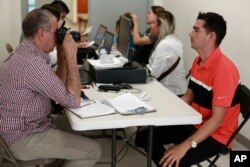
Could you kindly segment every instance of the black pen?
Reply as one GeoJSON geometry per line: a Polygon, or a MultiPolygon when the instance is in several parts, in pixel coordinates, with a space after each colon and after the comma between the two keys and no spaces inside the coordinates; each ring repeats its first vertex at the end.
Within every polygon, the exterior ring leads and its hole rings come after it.
{"type": "Polygon", "coordinates": [[[94,100],[89,100],[88,103],[80,105],[79,109],[80,108],[87,106],[91,104],[96,103],[96,101],[94,100]]]}

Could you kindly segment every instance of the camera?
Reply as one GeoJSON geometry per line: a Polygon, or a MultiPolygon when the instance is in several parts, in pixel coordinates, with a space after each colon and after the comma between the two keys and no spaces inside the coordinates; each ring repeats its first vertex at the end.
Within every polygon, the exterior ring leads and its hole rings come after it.
{"type": "MultiPolygon", "coordinates": [[[[62,44],[64,39],[65,35],[70,28],[67,28],[63,26],[62,27],[58,29],[57,33],[57,37],[59,44],[62,44]]],[[[72,36],[75,42],[79,42],[81,40],[81,36],[79,32],[75,31],[70,31],[70,33],[72,36]]]]}

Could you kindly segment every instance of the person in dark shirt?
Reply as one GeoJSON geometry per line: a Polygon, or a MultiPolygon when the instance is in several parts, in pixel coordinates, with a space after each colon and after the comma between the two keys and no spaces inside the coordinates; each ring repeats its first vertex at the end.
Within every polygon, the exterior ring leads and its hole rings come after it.
{"type": "MultiPolygon", "coordinates": [[[[156,42],[157,42],[158,38],[157,36],[151,34],[150,29],[149,27],[142,36],[140,35],[139,28],[138,19],[137,15],[133,14],[131,14],[134,26],[133,29],[133,43],[138,46],[141,46],[140,57],[139,59],[140,63],[144,64],[144,65],[148,64],[149,56],[150,56],[156,42]]],[[[153,24],[155,24],[157,18],[156,15],[158,13],[165,10],[163,7],[159,6],[152,6],[148,13],[147,18],[147,23],[148,25],[153,24]]]]}
{"type": "Polygon", "coordinates": [[[56,7],[60,10],[61,14],[60,16],[62,20],[65,20],[66,15],[69,14],[70,11],[68,7],[63,1],[59,0],[56,0],[52,2],[51,5],[56,7]]]}

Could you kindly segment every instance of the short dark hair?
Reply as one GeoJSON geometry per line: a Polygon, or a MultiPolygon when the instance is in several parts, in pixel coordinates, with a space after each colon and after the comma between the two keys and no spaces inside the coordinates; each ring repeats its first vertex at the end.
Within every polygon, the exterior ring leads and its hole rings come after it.
{"type": "Polygon", "coordinates": [[[222,16],[216,13],[210,12],[205,13],[199,12],[197,19],[206,21],[203,27],[206,29],[207,33],[214,32],[215,32],[216,36],[216,40],[215,42],[218,47],[221,43],[226,34],[227,26],[226,27],[226,22],[222,16]]]}
{"type": "Polygon", "coordinates": [[[160,12],[164,12],[165,10],[163,7],[159,6],[151,6],[151,9],[154,14],[156,14],[160,12]]]}
{"type": "Polygon", "coordinates": [[[51,5],[55,5],[61,12],[66,12],[67,15],[70,11],[68,7],[63,1],[59,0],[56,0],[52,2],[51,5]]]}
{"type": "MultiPolygon", "coordinates": [[[[127,18],[132,20],[132,16],[130,12],[127,12],[122,15],[127,18]]],[[[120,16],[119,18],[116,22],[116,28],[119,28],[120,22],[120,16]]],[[[132,21],[132,27],[130,28],[133,28],[133,24],[134,25],[132,21]]]]}
{"type": "Polygon", "coordinates": [[[45,9],[51,12],[57,19],[58,21],[60,18],[60,13],[61,13],[59,9],[54,6],[53,6],[50,4],[46,4],[42,6],[41,9],[45,9]]]}

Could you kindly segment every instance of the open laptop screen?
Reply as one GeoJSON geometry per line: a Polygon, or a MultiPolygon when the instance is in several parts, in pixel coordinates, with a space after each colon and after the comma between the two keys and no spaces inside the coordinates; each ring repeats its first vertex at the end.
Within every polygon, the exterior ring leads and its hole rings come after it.
{"type": "Polygon", "coordinates": [[[114,34],[108,31],[106,31],[104,38],[104,40],[102,48],[104,48],[107,52],[109,55],[112,47],[113,42],[114,34]]]}
{"type": "Polygon", "coordinates": [[[104,37],[105,33],[107,29],[107,27],[101,24],[99,26],[95,37],[94,42],[100,46],[102,43],[102,41],[104,37]]]}
{"type": "Polygon", "coordinates": [[[117,49],[121,52],[123,56],[129,59],[129,43],[130,29],[132,21],[132,20],[124,16],[120,16],[119,29],[118,34],[118,38],[117,49]]]}

